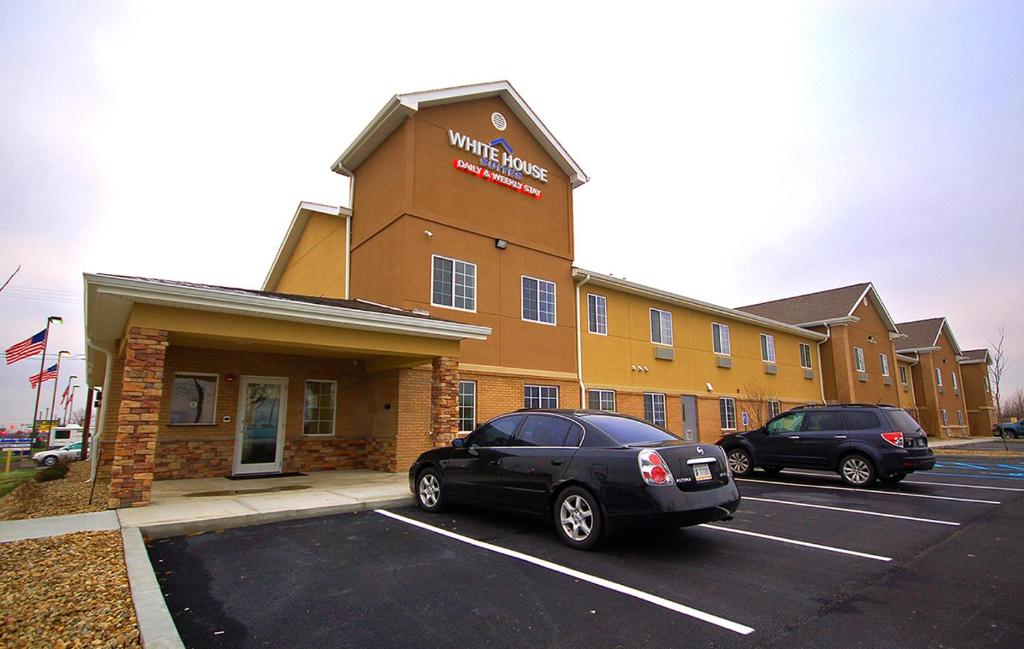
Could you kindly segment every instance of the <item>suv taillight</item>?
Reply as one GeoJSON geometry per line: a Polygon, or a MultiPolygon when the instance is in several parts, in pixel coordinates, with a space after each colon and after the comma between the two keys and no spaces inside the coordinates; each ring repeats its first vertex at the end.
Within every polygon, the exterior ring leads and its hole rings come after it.
{"type": "Polygon", "coordinates": [[[641,450],[638,456],[638,463],[643,480],[649,485],[654,486],[666,486],[674,484],[674,479],[671,471],[660,454],[656,450],[641,450]]]}
{"type": "Polygon", "coordinates": [[[903,448],[904,446],[904,436],[902,432],[885,432],[880,435],[887,442],[896,447],[903,448]]]}

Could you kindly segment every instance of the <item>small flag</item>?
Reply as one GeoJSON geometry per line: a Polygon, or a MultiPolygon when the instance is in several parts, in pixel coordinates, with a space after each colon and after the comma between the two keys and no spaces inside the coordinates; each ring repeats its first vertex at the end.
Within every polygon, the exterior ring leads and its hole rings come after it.
{"type": "Polygon", "coordinates": [[[33,389],[37,387],[39,384],[49,380],[55,380],[57,377],[57,364],[55,364],[41,373],[33,375],[29,378],[30,384],[33,389]]]}
{"type": "Polygon", "coordinates": [[[70,382],[68,385],[62,393],[60,401],[60,404],[63,405],[67,399],[70,388],[70,382]]]}
{"type": "Polygon", "coordinates": [[[44,329],[29,338],[9,347],[5,352],[6,362],[8,365],[43,352],[46,343],[47,331],[44,329]]]}

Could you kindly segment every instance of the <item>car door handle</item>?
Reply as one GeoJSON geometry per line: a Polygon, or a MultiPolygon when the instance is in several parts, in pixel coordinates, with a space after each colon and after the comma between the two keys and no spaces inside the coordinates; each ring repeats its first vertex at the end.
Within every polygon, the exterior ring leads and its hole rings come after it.
{"type": "Polygon", "coordinates": [[[488,466],[496,466],[499,464],[499,460],[491,460],[487,462],[488,466]]]}
{"type": "Polygon", "coordinates": [[[835,434],[834,439],[846,439],[849,437],[846,435],[836,435],[835,434]]]}
{"type": "Polygon", "coordinates": [[[564,460],[560,459],[551,459],[550,463],[555,466],[559,466],[563,464],[564,460]]]}
{"type": "Polygon", "coordinates": [[[792,435],[788,436],[788,439],[795,440],[799,440],[800,438],[800,436],[796,435],[792,435]]]}

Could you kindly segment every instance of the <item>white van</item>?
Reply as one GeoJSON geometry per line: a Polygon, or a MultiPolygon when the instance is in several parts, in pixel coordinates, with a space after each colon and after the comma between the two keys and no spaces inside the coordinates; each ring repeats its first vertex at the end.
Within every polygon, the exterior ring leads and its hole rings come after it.
{"type": "Polygon", "coordinates": [[[51,429],[49,438],[48,447],[50,449],[61,447],[76,442],[81,442],[83,438],[83,429],[80,425],[73,425],[55,427],[51,429]]]}

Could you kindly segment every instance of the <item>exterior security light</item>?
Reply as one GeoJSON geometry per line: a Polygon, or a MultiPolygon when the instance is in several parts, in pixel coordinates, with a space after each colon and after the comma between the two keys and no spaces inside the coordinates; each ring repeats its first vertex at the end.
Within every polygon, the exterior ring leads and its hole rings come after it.
{"type": "Polygon", "coordinates": [[[503,239],[497,239],[496,238],[495,243],[496,248],[504,250],[508,247],[508,241],[503,239]]]}

